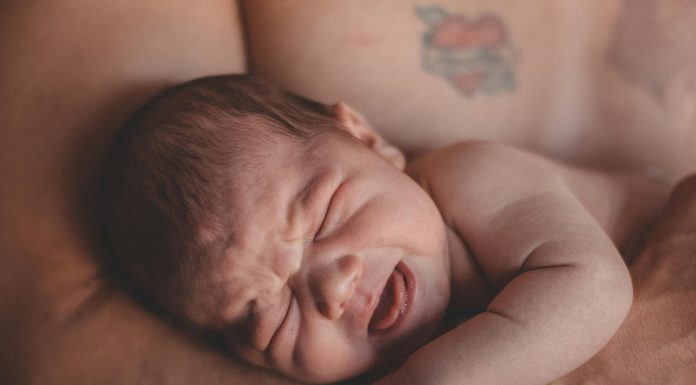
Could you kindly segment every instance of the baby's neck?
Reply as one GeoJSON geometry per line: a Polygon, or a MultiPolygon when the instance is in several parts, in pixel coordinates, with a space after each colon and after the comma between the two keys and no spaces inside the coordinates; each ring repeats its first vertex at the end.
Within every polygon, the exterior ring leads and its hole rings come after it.
{"type": "MultiPolygon", "coordinates": [[[[488,304],[493,298],[497,292],[492,283],[487,280],[470,249],[466,245],[458,233],[451,227],[447,225],[447,236],[450,265],[450,273],[451,291],[452,295],[450,308],[463,310],[464,313],[470,312],[473,313],[483,311],[488,304]]],[[[460,314],[456,316],[462,316],[465,314],[460,314]]]]}

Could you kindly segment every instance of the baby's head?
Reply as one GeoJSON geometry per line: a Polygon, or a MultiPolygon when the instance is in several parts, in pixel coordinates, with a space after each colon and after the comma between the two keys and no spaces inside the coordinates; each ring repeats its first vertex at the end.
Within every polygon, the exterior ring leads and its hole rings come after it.
{"type": "Polygon", "coordinates": [[[106,167],[103,189],[108,238],[116,266],[144,296],[189,325],[218,335],[235,354],[250,362],[308,382],[329,382],[358,375],[375,365],[413,351],[433,333],[449,302],[449,267],[444,226],[438,210],[427,194],[402,171],[404,160],[398,151],[384,142],[358,114],[342,103],[329,107],[277,89],[251,76],[233,75],[199,79],[168,90],[143,106],[116,136],[106,167]]]}

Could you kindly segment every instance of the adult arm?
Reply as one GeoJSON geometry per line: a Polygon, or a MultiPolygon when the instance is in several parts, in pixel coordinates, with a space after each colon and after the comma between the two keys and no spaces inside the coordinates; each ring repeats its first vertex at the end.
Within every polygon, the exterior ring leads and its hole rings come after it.
{"type": "Polygon", "coordinates": [[[98,261],[99,250],[93,204],[98,170],[113,131],[138,104],[161,88],[202,75],[245,71],[245,60],[236,4],[227,0],[189,1],[125,1],[48,0],[44,1],[3,1],[0,10],[0,230],[0,382],[11,384],[176,384],[285,383],[274,377],[231,361],[151,315],[109,282],[98,261]]]}
{"type": "Polygon", "coordinates": [[[626,384],[647,385],[651,384],[682,385],[691,384],[696,376],[696,176],[691,176],[680,183],[673,192],[665,210],[648,242],[636,259],[629,267],[634,283],[634,304],[628,316],[615,336],[603,350],[587,363],[558,381],[556,385],[602,384],[626,384]]]}

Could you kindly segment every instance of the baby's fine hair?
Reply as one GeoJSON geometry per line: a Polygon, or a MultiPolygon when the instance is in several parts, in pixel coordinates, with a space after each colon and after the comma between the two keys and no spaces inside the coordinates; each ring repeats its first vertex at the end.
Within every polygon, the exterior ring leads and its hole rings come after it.
{"type": "Polygon", "coordinates": [[[234,237],[230,229],[230,193],[234,187],[234,171],[250,162],[256,149],[263,147],[269,135],[282,135],[297,142],[308,143],[317,133],[338,127],[331,108],[276,88],[256,77],[245,75],[226,75],[201,78],[168,89],[151,99],[133,114],[115,136],[105,164],[101,192],[105,240],[112,269],[144,300],[184,320],[195,314],[209,314],[221,299],[208,289],[205,296],[195,295],[205,290],[206,281],[199,278],[211,271],[234,237]]]}

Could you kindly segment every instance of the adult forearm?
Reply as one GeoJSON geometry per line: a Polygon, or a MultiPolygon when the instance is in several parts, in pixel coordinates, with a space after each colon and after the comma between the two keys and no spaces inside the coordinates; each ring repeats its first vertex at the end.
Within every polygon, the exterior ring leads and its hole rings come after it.
{"type": "Polygon", "coordinates": [[[233,1],[223,0],[186,1],[180,0],[139,1],[119,0],[104,2],[66,0],[4,1],[0,15],[0,118],[0,264],[0,384],[117,384],[160,383],[213,384],[276,381],[231,362],[170,328],[119,293],[101,294],[90,287],[101,287],[102,279],[95,271],[97,231],[92,213],[96,176],[113,132],[133,109],[160,88],[203,75],[245,71],[245,57],[238,13],[233,1]]]}
{"type": "Polygon", "coordinates": [[[614,337],[602,351],[581,367],[559,380],[555,385],[604,384],[690,384],[696,376],[696,284],[696,265],[693,260],[696,249],[696,175],[680,183],[671,196],[668,205],[646,245],[629,267],[635,287],[634,305],[625,321],[614,337]]]}
{"type": "Polygon", "coordinates": [[[207,346],[162,322],[119,293],[95,292],[93,296],[68,317],[60,317],[44,314],[44,322],[24,317],[23,322],[31,324],[33,328],[24,328],[17,324],[17,332],[22,334],[21,343],[14,346],[5,346],[5,354],[21,351],[23,359],[17,360],[10,383],[17,384],[53,384],[57,385],[90,384],[199,384],[210,385],[259,383],[280,385],[293,383],[263,371],[240,364],[211,350],[207,346]]]}

